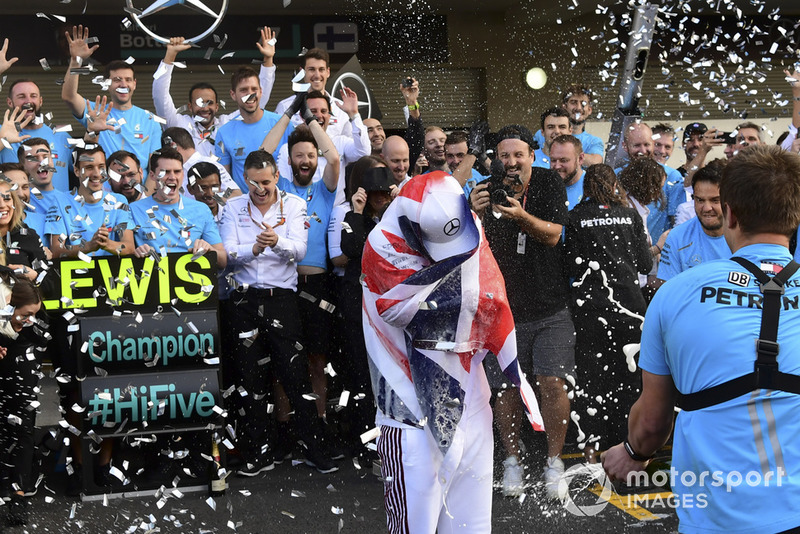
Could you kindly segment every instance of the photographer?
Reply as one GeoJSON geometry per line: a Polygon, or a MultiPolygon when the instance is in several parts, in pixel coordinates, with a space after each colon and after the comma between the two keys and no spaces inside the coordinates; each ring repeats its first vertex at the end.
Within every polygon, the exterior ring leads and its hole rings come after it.
{"type": "MultiPolygon", "coordinates": [[[[503,168],[493,165],[493,178],[477,185],[469,197],[473,210],[482,218],[487,239],[510,291],[508,296],[515,321],[520,364],[523,372],[535,374],[540,387],[542,411],[547,435],[548,457],[544,472],[548,498],[558,498],[558,484],[564,469],[560,456],[564,443],[570,406],[565,387],[565,376],[573,373],[575,334],[568,307],[568,291],[563,272],[563,254],[562,229],[568,220],[566,189],[562,179],[551,169],[533,168],[533,135],[524,126],[512,125],[502,128],[497,134],[497,156],[503,168]]],[[[499,395],[495,407],[496,419],[508,458],[504,462],[503,492],[507,496],[518,496],[524,489],[524,475],[519,453],[517,433],[519,422],[514,420],[513,413],[519,412],[516,395],[499,395]]],[[[473,158],[484,151],[481,135],[470,135],[469,153],[453,174],[467,173],[474,162],[473,158]]],[[[496,366],[489,364],[487,369],[492,387],[500,387],[504,381],[496,366]]]]}

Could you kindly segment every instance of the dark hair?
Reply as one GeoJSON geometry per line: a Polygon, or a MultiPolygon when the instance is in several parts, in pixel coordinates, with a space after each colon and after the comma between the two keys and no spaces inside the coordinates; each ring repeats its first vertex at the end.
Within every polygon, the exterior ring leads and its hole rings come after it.
{"type": "Polygon", "coordinates": [[[48,147],[48,150],[50,150],[50,146],[49,142],[45,139],[40,137],[34,137],[23,140],[18,147],[17,152],[18,162],[22,162],[25,155],[30,150],[26,150],[25,147],[31,147],[39,145],[43,145],[48,147]]]}
{"type": "Polygon", "coordinates": [[[570,97],[576,94],[581,95],[585,95],[588,97],[590,104],[594,101],[593,92],[588,86],[581,84],[571,84],[566,88],[562,94],[562,101],[565,105],[567,103],[570,97]]]}
{"type": "Polygon", "coordinates": [[[573,145],[575,149],[577,154],[580,155],[583,151],[582,142],[576,136],[569,134],[560,135],[553,139],[551,146],[557,144],[569,144],[573,145]]]}
{"type": "Polygon", "coordinates": [[[212,175],[217,175],[221,180],[220,171],[213,163],[207,162],[199,162],[190,167],[187,173],[187,178],[191,186],[194,179],[197,180],[206,178],[212,175]]]}
{"type": "Polygon", "coordinates": [[[361,185],[362,179],[367,170],[381,165],[389,167],[388,166],[383,158],[371,155],[367,155],[360,158],[354,163],[349,176],[349,185],[347,189],[347,199],[349,200],[361,185]]]}
{"type": "Polygon", "coordinates": [[[135,162],[137,166],[137,170],[141,168],[141,164],[137,156],[133,153],[128,151],[122,150],[118,150],[113,153],[107,157],[107,162],[112,163],[116,160],[121,164],[122,160],[130,158],[135,162]]]}
{"type": "MultiPolygon", "coordinates": [[[[259,78],[258,74],[253,68],[249,67],[240,67],[231,77],[231,90],[235,91],[238,84],[243,80],[248,79],[254,77],[257,79],[259,78]]],[[[259,84],[260,86],[260,79],[259,84]]]]}
{"type": "Polygon", "coordinates": [[[630,196],[636,199],[640,204],[645,205],[658,201],[663,201],[662,182],[666,175],[666,172],[663,167],[650,157],[643,156],[632,159],[627,166],[623,168],[619,175],[619,181],[630,196]]]}
{"type": "Polygon", "coordinates": [[[249,169],[259,169],[267,167],[271,167],[273,174],[277,174],[277,165],[272,155],[268,152],[260,148],[260,149],[250,152],[245,160],[244,167],[245,172],[249,169]]]}
{"type": "Polygon", "coordinates": [[[570,114],[564,108],[560,107],[554,107],[547,110],[541,114],[541,127],[544,131],[545,119],[549,117],[564,117],[570,120],[570,114]]]}
{"type": "Polygon", "coordinates": [[[127,69],[132,71],[134,80],[136,79],[136,76],[134,68],[132,65],[122,60],[114,60],[107,64],[105,70],[105,77],[110,78],[112,71],[118,70],[127,69]]]}
{"type": "Polygon", "coordinates": [[[595,203],[603,205],[627,205],[627,197],[625,192],[619,184],[616,176],[613,170],[610,166],[603,164],[595,164],[587,168],[584,175],[583,190],[583,195],[584,201],[589,200],[595,203]]]}
{"type": "Polygon", "coordinates": [[[496,142],[498,146],[503,141],[509,139],[517,139],[527,143],[531,151],[533,151],[536,145],[532,134],[529,129],[524,126],[515,124],[505,126],[498,131],[496,135],[496,142]]]}
{"type": "Polygon", "coordinates": [[[697,182],[707,182],[719,186],[722,178],[722,174],[729,161],[726,159],[717,159],[708,163],[696,172],[692,177],[692,187],[694,187],[697,182]]]}
{"type": "Polygon", "coordinates": [[[11,287],[11,296],[10,305],[16,308],[31,304],[37,304],[42,302],[42,296],[37,286],[29,279],[22,277],[18,277],[13,274],[9,273],[6,283],[11,287]]]}
{"type": "Polygon", "coordinates": [[[80,168],[80,160],[81,156],[94,154],[98,153],[102,153],[105,159],[105,153],[102,147],[98,144],[85,144],[84,147],[79,147],[75,149],[74,156],[74,165],[76,168],[80,168]]]}
{"type": "Polygon", "coordinates": [[[306,96],[306,102],[311,99],[324,99],[327,104],[329,113],[331,110],[331,104],[330,99],[327,95],[320,91],[313,90],[308,92],[306,96]]]}
{"type": "Polygon", "coordinates": [[[727,204],[732,214],[735,215],[742,232],[746,234],[769,233],[791,236],[797,229],[800,224],[800,156],[783,150],[776,145],[755,145],[741,152],[726,165],[723,171],[720,186],[720,199],[723,207],[727,204]]]}
{"type": "Polygon", "coordinates": [[[161,138],[161,143],[162,147],[169,146],[174,143],[182,149],[194,149],[195,145],[191,134],[185,129],[181,127],[170,127],[163,132],[161,138]]]}
{"type": "Polygon", "coordinates": [[[665,133],[671,134],[674,139],[675,131],[672,125],[664,123],[658,123],[651,128],[652,134],[660,133],[658,134],[665,133]]]}
{"type": "Polygon", "coordinates": [[[183,166],[183,158],[179,152],[171,147],[163,147],[160,149],[155,151],[150,155],[148,169],[152,172],[158,168],[158,159],[165,159],[178,160],[183,166]]]}
{"type": "MultiPolygon", "coordinates": [[[[12,99],[13,91],[15,86],[21,83],[33,83],[38,89],[39,87],[38,84],[34,80],[27,78],[21,78],[13,81],[9,86],[8,97],[12,99]]],[[[41,89],[40,92],[41,97],[41,89]]]]}
{"type": "Polygon", "coordinates": [[[308,126],[300,125],[295,128],[295,130],[289,135],[287,143],[289,159],[291,159],[292,149],[298,143],[307,142],[312,143],[315,148],[319,148],[317,142],[308,126]]]}
{"type": "Polygon", "coordinates": [[[214,97],[217,102],[218,100],[218,95],[216,90],[213,85],[207,82],[198,82],[191,86],[189,93],[189,101],[192,102],[192,95],[195,90],[199,90],[206,89],[210,90],[214,93],[214,97]]]}
{"type": "Polygon", "coordinates": [[[315,59],[322,60],[326,63],[326,67],[330,67],[330,57],[327,51],[319,48],[313,48],[308,50],[305,54],[300,57],[300,67],[305,68],[308,59],[315,59]]]}
{"type": "Polygon", "coordinates": [[[455,131],[446,136],[445,145],[446,146],[463,143],[468,143],[468,136],[467,132],[459,131],[455,131]]]}
{"type": "Polygon", "coordinates": [[[8,163],[4,163],[0,164],[0,173],[5,173],[9,171],[18,171],[25,172],[25,168],[21,163],[15,162],[10,162],[8,163]]]}

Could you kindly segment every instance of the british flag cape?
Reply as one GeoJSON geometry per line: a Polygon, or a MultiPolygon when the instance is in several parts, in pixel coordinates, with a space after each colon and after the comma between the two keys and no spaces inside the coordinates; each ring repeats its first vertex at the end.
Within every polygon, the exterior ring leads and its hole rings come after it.
{"type": "Polygon", "coordinates": [[[504,281],[486,240],[479,220],[471,211],[457,181],[442,171],[416,176],[406,184],[367,239],[362,260],[364,294],[363,305],[364,332],[378,412],[378,424],[408,425],[429,430],[434,442],[445,458],[450,455],[457,459],[462,445],[462,417],[477,397],[488,404],[488,382],[482,368],[482,361],[488,350],[496,355],[501,368],[510,381],[519,388],[528,419],[536,430],[545,430],[534,394],[518,365],[514,323],[507,299],[504,281]],[[438,244],[426,242],[420,220],[426,195],[451,196],[463,231],[460,236],[471,249],[434,262],[428,249],[438,244]]]}

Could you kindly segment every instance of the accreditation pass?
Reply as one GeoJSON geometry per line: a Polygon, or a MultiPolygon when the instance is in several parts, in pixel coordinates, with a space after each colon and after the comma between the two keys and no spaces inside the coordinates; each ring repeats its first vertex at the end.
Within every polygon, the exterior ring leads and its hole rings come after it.
{"type": "Polygon", "coordinates": [[[523,232],[519,232],[518,236],[517,247],[516,253],[520,254],[525,254],[527,234],[523,232]]]}

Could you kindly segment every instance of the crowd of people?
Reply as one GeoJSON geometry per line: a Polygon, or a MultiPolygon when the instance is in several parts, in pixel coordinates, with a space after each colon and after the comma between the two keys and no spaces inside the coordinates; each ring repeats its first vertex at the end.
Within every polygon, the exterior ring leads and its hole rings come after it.
{"type": "MultiPolygon", "coordinates": [[[[369,287],[369,235],[414,176],[440,171],[452,177],[478,220],[505,284],[515,326],[518,363],[538,394],[547,442],[542,476],[547,499],[564,499],[563,454],[569,421],[577,423],[579,444],[588,462],[628,435],[627,411],[639,396],[643,382],[636,352],[648,303],[663,283],[690,269],[733,254],[724,237],[720,185],[727,164],[762,142],[760,126],[746,121],[729,134],[696,122],[682,128],[636,120],[623,134],[627,163],[617,170],[603,164],[605,142],[584,130],[595,104],[592,89],[578,84],[565,89],[561,102],[542,111],[537,132],[515,123],[492,133],[483,122],[466,131],[451,131],[423,122],[417,79],[401,83],[407,122],[406,134],[387,136],[379,120],[360,116],[357,95],[346,87],[338,96],[326,92],[331,63],[326,51],[311,48],[300,59],[304,88],[268,111],[275,74],[275,39],[270,28],[262,28],[257,45],[263,59],[258,70],[243,66],[231,76],[230,95],[237,110],[221,115],[217,89],[205,82],[193,85],[182,113],[169,92],[175,59],[190,47],[181,36],[172,38],[153,78],[152,113],[136,104],[136,75],[133,65],[119,60],[106,65],[107,96],[79,93],[82,68],[96,51],[87,28],[79,26],[66,34],[71,58],[61,98],[87,133],[79,140],[44,123],[42,96],[35,80],[8,78],[8,106],[0,132],[0,232],[2,239],[0,293],[11,306],[0,329],[0,402],[2,433],[0,483],[20,522],[25,520],[25,496],[36,492],[30,444],[34,422],[30,410],[39,370],[31,348],[49,343],[38,286],[48,283],[48,262],[54,258],[112,255],[144,257],[168,252],[215,253],[219,274],[222,386],[233,387],[228,414],[236,428],[237,474],[254,477],[296,454],[323,474],[337,470],[336,460],[349,456],[373,461],[360,436],[382,421],[378,448],[382,456],[393,453],[386,439],[401,439],[388,428],[422,428],[419,414],[393,401],[364,333],[377,328],[362,307],[362,291],[369,287]],[[667,163],[681,140],[687,163],[676,170],[667,163]],[[344,407],[332,417],[328,399],[335,393],[344,407]],[[710,160],[711,148],[724,145],[726,159],[710,160]],[[341,391],[328,391],[332,368],[341,391]],[[19,334],[32,323],[36,336],[19,334]]],[[[494,421],[503,450],[502,494],[517,498],[530,483],[518,436],[524,399],[506,393],[508,369],[487,358],[486,371],[494,397],[494,421]]],[[[60,384],[67,421],[81,428],[74,361],[56,361],[65,378],[60,384]]],[[[128,481],[115,476],[112,440],[105,440],[94,460],[97,485],[116,488],[128,481]]],[[[793,73],[794,119],[782,147],[796,153],[800,123],[800,73],[793,73]]],[[[80,492],[81,452],[73,446],[69,492],[80,492]]],[[[0,76],[12,68],[7,39],[0,53],[0,76]]],[[[66,324],[52,316],[49,320],[52,337],[66,324]]],[[[174,474],[174,465],[156,471],[174,474]]],[[[399,252],[404,244],[388,240],[399,252]]]]}

